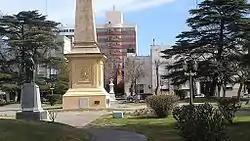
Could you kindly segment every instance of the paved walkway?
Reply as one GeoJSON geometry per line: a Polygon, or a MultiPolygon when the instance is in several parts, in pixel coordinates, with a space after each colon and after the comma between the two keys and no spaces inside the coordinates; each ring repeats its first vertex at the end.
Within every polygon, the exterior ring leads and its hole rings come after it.
{"type": "Polygon", "coordinates": [[[146,137],[143,135],[132,132],[120,130],[116,130],[104,128],[90,128],[92,129],[87,129],[87,133],[88,132],[94,136],[93,140],[91,141],[147,141],[146,137]]]}
{"type": "MultiPolygon", "coordinates": [[[[146,141],[146,137],[143,135],[136,133],[127,131],[110,129],[106,128],[87,128],[86,131],[93,136],[93,140],[90,141],[146,141]]],[[[71,112],[59,112],[57,113],[56,122],[57,122],[70,125],[79,128],[83,128],[91,122],[95,120],[108,113],[107,111],[80,111],[82,112],[77,111],[71,112]]],[[[18,112],[18,108],[12,107],[7,107],[9,108],[4,107],[0,107],[0,115],[5,116],[11,116],[15,117],[15,114],[17,110],[18,112]]]]}
{"type": "Polygon", "coordinates": [[[67,124],[71,126],[73,126],[79,128],[83,127],[87,125],[91,122],[97,119],[103,115],[108,113],[105,111],[84,111],[80,112],[58,112],[57,119],[56,117],[56,122],[67,124]]]}
{"type": "MultiPolygon", "coordinates": [[[[106,128],[87,128],[86,131],[93,136],[93,140],[91,141],[146,141],[146,137],[143,135],[132,132],[127,131],[110,129],[106,128]]],[[[58,113],[58,117],[56,118],[56,122],[58,122],[70,125],[78,128],[82,128],[87,125],[91,122],[95,120],[105,114],[107,114],[107,112],[103,111],[84,111],[82,112],[60,112],[58,113]]]]}

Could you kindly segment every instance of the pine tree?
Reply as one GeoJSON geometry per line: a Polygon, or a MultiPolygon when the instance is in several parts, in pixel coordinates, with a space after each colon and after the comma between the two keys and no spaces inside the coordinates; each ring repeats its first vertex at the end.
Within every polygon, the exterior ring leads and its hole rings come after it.
{"type": "Polygon", "coordinates": [[[8,44],[5,46],[5,50],[7,53],[4,58],[3,64],[8,65],[8,70],[1,69],[1,71],[5,72],[10,75],[8,81],[2,77],[0,78],[2,83],[6,85],[11,85],[15,84],[16,88],[18,88],[20,94],[20,87],[24,82],[26,75],[24,69],[24,58],[27,52],[32,52],[33,56],[32,57],[35,63],[37,68],[39,64],[43,64],[49,50],[56,50],[63,45],[56,40],[58,30],[57,26],[59,23],[52,21],[47,20],[45,16],[41,14],[37,11],[22,11],[17,14],[13,15],[7,15],[0,17],[0,36],[5,37],[5,42],[8,44]]]}
{"type": "Polygon", "coordinates": [[[177,36],[178,39],[175,46],[171,49],[163,51],[168,58],[175,57],[177,61],[168,68],[173,69],[179,70],[174,72],[165,77],[173,78],[173,83],[181,83],[187,80],[182,69],[179,68],[183,65],[183,61],[189,59],[199,61],[199,66],[197,78],[201,80],[210,80],[211,82],[210,95],[215,95],[216,85],[219,92],[221,87],[225,88],[226,84],[227,84],[231,81],[231,77],[238,73],[238,70],[233,69],[232,64],[233,61],[231,56],[239,53],[244,54],[245,49],[245,45],[248,39],[245,31],[242,25],[250,27],[249,20],[247,16],[250,7],[247,0],[205,0],[199,4],[198,8],[190,10],[191,18],[187,19],[187,23],[191,30],[183,32],[177,36]]]}

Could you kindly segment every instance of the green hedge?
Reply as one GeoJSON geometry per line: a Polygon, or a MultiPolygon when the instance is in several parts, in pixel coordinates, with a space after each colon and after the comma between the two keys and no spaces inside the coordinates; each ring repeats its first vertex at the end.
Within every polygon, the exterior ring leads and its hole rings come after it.
{"type": "Polygon", "coordinates": [[[146,98],[146,102],[149,107],[153,109],[155,114],[156,114],[157,117],[162,118],[168,117],[168,116],[173,109],[178,99],[176,96],[172,95],[152,95],[154,96],[150,96],[146,98]]]}
{"type": "Polygon", "coordinates": [[[181,107],[175,108],[173,111],[173,116],[177,121],[177,129],[179,129],[179,134],[187,141],[225,141],[227,140],[226,129],[226,121],[223,115],[220,111],[220,110],[213,108],[213,106],[209,104],[202,104],[200,105],[185,105],[181,107]]]}

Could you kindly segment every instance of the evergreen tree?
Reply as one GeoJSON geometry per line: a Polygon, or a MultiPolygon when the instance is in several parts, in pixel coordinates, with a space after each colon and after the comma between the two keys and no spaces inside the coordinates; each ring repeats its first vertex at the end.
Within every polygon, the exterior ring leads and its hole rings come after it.
{"type": "Polygon", "coordinates": [[[205,0],[200,3],[197,9],[190,10],[191,17],[187,19],[187,23],[191,30],[183,32],[177,36],[178,40],[171,50],[169,49],[162,52],[167,55],[164,57],[171,58],[175,57],[177,61],[168,68],[177,70],[165,77],[171,77],[174,83],[182,83],[187,80],[182,69],[181,68],[184,60],[190,59],[194,60],[199,61],[199,67],[197,77],[200,81],[204,80],[211,81],[210,95],[215,95],[216,85],[219,93],[221,87],[225,90],[226,84],[230,83],[232,76],[236,75],[238,71],[232,68],[233,64],[230,62],[234,62],[233,57],[230,57],[240,54],[244,54],[246,46],[245,46],[248,41],[248,37],[246,35],[245,26],[250,26],[249,22],[249,18],[247,16],[250,7],[247,0],[205,0]]]}
{"type": "Polygon", "coordinates": [[[48,51],[52,50],[56,50],[63,45],[56,40],[58,30],[57,26],[59,23],[52,21],[47,20],[46,16],[42,15],[37,11],[22,11],[17,14],[13,15],[7,15],[0,17],[0,36],[4,36],[6,38],[5,41],[8,45],[4,47],[7,54],[4,54],[3,68],[1,68],[1,72],[6,72],[9,79],[8,80],[1,76],[0,81],[6,85],[15,84],[15,87],[18,88],[20,95],[20,87],[24,82],[26,75],[24,69],[24,57],[27,52],[32,52],[33,56],[32,57],[36,65],[36,70],[39,64],[43,64],[43,63],[47,56],[48,51]]]}

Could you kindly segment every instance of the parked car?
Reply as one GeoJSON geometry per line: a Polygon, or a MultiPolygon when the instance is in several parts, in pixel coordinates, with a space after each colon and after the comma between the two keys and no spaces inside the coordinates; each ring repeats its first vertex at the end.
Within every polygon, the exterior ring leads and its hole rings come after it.
{"type": "MultiPolygon", "coordinates": [[[[195,98],[204,98],[206,96],[203,94],[195,94],[195,96],[194,94],[195,98]]],[[[190,98],[190,95],[188,95],[184,98],[190,98]]]]}
{"type": "Polygon", "coordinates": [[[7,102],[5,101],[7,100],[1,99],[0,100],[0,106],[6,105],[7,102]]]}
{"type": "Polygon", "coordinates": [[[243,98],[250,98],[250,94],[246,93],[245,93],[240,97],[243,98]]]}
{"type": "Polygon", "coordinates": [[[196,93],[195,98],[204,98],[206,96],[203,94],[197,94],[196,93]]]}

